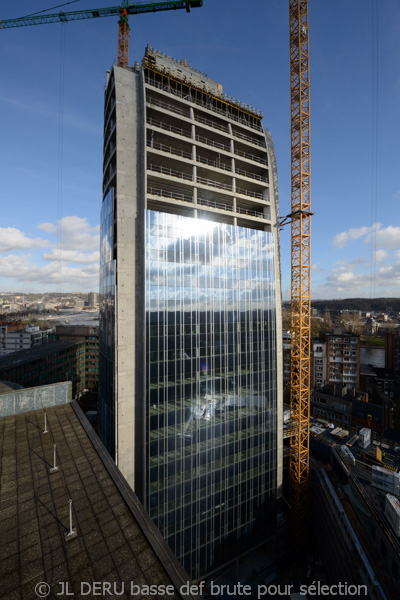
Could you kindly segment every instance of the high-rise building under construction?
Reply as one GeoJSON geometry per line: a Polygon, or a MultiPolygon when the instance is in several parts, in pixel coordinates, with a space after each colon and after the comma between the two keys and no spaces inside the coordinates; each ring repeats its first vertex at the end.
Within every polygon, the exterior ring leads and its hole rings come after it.
{"type": "Polygon", "coordinates": [[[101,212],[100,354],[100,433],[122,472],[188,572],[197,579],[270,536],[275,518],[275,502],[281,491],[282,468],[281,309],[277,181],[275,156],[271,136],[262,126],[261,112],[223,93],[222,86],[182,60],[176,60],[148,47],[141,67],[123,69],[115,66],[108,74],[105,95],[103,202],[101,212]]]}

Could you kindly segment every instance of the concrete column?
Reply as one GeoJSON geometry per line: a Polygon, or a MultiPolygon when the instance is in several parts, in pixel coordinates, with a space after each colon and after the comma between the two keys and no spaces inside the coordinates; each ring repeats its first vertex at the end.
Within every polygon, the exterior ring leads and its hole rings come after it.
{"type": "MultiPolygon", "coordinates": [[[[272,220],[271,229],[274,234],[274,242],[276,258],[276,270],[275,274],[276,294],[276,333],[277,355],[277,374],[283,372],[282,324],[281,311],[282,302],[281,289],[280,239],[280,232],[278,216],[279,214],[279,206],[276,159],[272,138],[269,132],[265,130],[265,138],[268,154],[268,161],[271,165],[271,172],[272,178],[270,190],[271,214],[272,220]]],[[[278,425],[277,432],[277,498],[282,497],[283,473],[283,433],[282,429],[283,419],[283,381],[281,377],[277,377],[277,421],[278,425]]]]}
{"type": "Polygon", "coordinates": [[[236,192],[236,178],[234,174],[235,172],[235,161],[232,157],[231,161],[232,177],[232,191],[235,192],[236,192]]]}
{"type": "MultiPolygon", "coordinates": [[[[234,153],[234,142],[232,138],[233,136],[232,126],[231,123],[228,123],[228,131],[231,139],[230,140],[230,152],[233,153],[234,153]]],[[[234,166],[232,164],[232,170],[234,170],[234,166]]]]}
{"type": "MultiPolygon", "coordinates": [[[[196,206],[198,201],[197,197],[197,193],[198,191],[196,186],[194,186],[193,191],[193,202],[196,206]]],[[[198,217],[198,213],[197,209],[194,209],[193,213],[193,217],[196,218],[198,217]]],[[[196,167],[193,168],[196,169],[196,167]]]]}
{"type": "Polygon", "coordinates": [[[144,259],[145,157],[142,150],[145,144],[144,111],[144,91],[139,76],[121,68],[114,67],[116,84],[117,150],[117,193],[115,201],[115,217],[116,233],[115,237],[118,280],[118,289],[116,300],[115,345],[118,350],[115,357],[116,388],[115,423],[115,455],[117,464],[129,484],[143,501],[143,460],[141,444],[134,443],[143,428],[143,385],[137,375],[143,372],[142,354],[135,351],[144,345],[144,333],[142,324],[145,319],[144,300],[141,293],[144,283],[144,259]]]}

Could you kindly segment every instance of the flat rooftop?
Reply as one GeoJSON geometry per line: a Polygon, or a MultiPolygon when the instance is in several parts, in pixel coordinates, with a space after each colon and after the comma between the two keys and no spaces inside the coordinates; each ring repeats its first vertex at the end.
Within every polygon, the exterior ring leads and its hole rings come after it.
{"type": "Polygon", "coordinates": [[[30,362],[63,350],[68,350],[79,344],[84,342],[81,340],[68,340],[64,341],[60,341],[50,342],[15,352],[11,354],[5,355],[0,358],[0,370],[11,368],[23,363],[30,362]]]}
{"type": "Polygon", "coordinates": [[[104,448],[77,404],[75,402],[46,409],[48,433],[44,434],[44,410],[39,410],[0,419],[0,456],[1,474],[0,509],[0,556],[1,598],[5,600],[30,600],[38,597],[37,586],[47,584],[48,598],[67,597],[63,583],[76,598],[131,598],[131,585],[139,586],[145,593],[135,593],[134,598],[198,598],[179,590],[190,580],[185,572],[104,448]],[[88,591],[94,582],[115,583],[118,591],[125,590],[117,596],[105,588],[99,596],[88,591]],[[69,529],[69,502],[72,498],[72,520],[78,536],[67,541],[65,535],[69,529]],[[146,586],[173,586],[171,595],[146,592],[146,586]],[[53,464],[53,444],[56,444],[58,472],[50,473],[53,464]]]}
{"type": "MultiPolygon", "coordinates": [[[[384,437],[380,440],[374,440],[364,449],[358,446],[359,436],[344,426],[330,429],[322,419],[312,419],[310,430],[310,435],[315,441],[336,449],[350,476],[363,491],[362,496],[369,506],[373,508],[387,527],[392,527],[384,515],[385,501],[386,492],[373,486],[371,481],[373,465],[383,467],[395,473],[400,471],[400,457],[395,451],[395,444],[384,437]],[[340,446],[347,446],[354,458],[355,464],[351,465],[340,453],[340,446]],[[331,433],[340,429],[348,432],[342,439],[331,433]],[[377,457],[377,447],[382,453],[382,462],[377,457]]],[[[392,538],[393,544],[400,557],[400,539],[393,533],[392,538]]]]}

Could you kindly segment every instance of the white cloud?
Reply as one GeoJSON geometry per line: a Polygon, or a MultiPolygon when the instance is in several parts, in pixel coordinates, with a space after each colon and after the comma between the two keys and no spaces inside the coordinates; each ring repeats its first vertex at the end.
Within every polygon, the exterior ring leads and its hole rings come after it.
{"type": "Polygon", "coordinates": [[[99,226],[90,227],[86,219],[74,216],[69,217],[63,217],[60,222],[61,232],[61,244],[62,248],[71,249],[71,247],[82,251],[99,250],[99,226]]]}
{"type": "Polygon", "coordinates": [[[45,253],[43,256],[44,259],[50,261],[58,261],[75,263],[80,264],[89,264],[97,262],[98,263],[100,259],[100,253],[97,251],[89,253],[84,253],[77,250],[60,250],[53,248],[50,253],[45,253]]]}
{"type": "MultiPolygon", "coordinates": [[[[348,230],[340,233],[335,236],[333,242],[335,246],[341,248],[345,246],[350,240],[356,240],[366,235],[371,232],[372,228],[364,226],[359,228],[351,228],[348,230]]],[[[380,226],[380,224],[376,224],[371,227],[380,226]]]]}
{"type": "Polygon", "coordinates": [[[375,237],[374,243],[381,248],[394,249],[400,248],[400,227],[393,226],[389,226],[378,230],[375,237]]]}
{"type": "Polygon", "coordinates": [[[34,263],[30,255],[14,255],[10,254],[5,256],[0,256],[0,277],[13,279],[17,282],[30,284],[49,285],[55,285],[60,284],[61,289],[72,286],[75,290],[96,288],[98,286],[99,276],[99,269],[98,265],[90,265],[80,268],[72,267],[54,262],[42,266],[34,263]]]}
{"type": "Polygon", "coordinates": [[[13,227],[8,227],[4,228],[0,227],[0,252],[8,252],[18,250],[29,250],[37,248],[42,248],[48,246],[47,240],[40,238],[32,238],[27,236],[19,230],[13,227]]]}
{"type": "Polygon", "coordinates": [[[362,273],[356,273],[351,269],[344,267],[337,268],[334,268],[326,278],[325,282],[321,287],[325,296],[329,298],[342,297],[347,294],[354,294],[359,295],[366,286],[369,286],[370,282],[370,278],[368,274],[362,273]]]}
{"type": "Polygon", "coordinates": [[[49,291],[56,289],[88,290],[97,288],[99,280],[99,226],[91,227],[86,218],[74,216],[67,216],[55,223],[42,223],[37,227],[49,236],[49,240],[31,237],[12,227],[0,228],[0,249],[4,254],[0,256],[0,277],[7,283],[7,287],[24,284],[27,290],[44,288],[49,291]],[[49,251],[43,253],[41,257],[32,251],[49,246],[49,251]],[[32,253],[21,253],[21,249],[32,253]],[[18,254],[12,252],[19,250],[18,254]]]}
{"type": "Polygon", "coordinates": [[[311,271],[314,272],[321,272],[325,269],[320,268],[319,266],[319,262],[318,262],[311,265],[311,271]]]}
{"type": "Polygon", "coordinates": [[[352,284],[356,277],[354,273],[351,271],[340,270],[336,270],[336,278],[338,283],[341,284],[352,284]]]}
{"type": "Polygon", "coordinates": [[[55,224],[51,223],[41,223],[38,227],[44,231],[56,235],[60,233],[61,248],[66,250],[89,251],[99,250],[99,226],[91,227],[85,218],[74,216],[65,216],[55,224]]]}
{"type": "Polygon", "coordinates": [[[351,228],[334,236],[333,242],[335,246],[341,248],[348,244],[351,241],[363,238],[363,243],[369,245],[372,241],[374,245],[380,248],[393,249],[400,248],[400,227],[390,225],[383,228],[381,223],[376,223],[369,227],[351,228]]]}
{"type": "Polygon", "coordinates": [[[386,258],[388,258],[389,255],[387,251],[383,249],[378,249],[378,250],[374,252],[375,260],[377,264],[384,262],[386,258]]]}
{"type": "Polygon", "coordinates": [[[352,266],[365,264],[369,261],[363,258],[359,257],[351,260],[343,259],[336,260],[335,263],[336,266],[340,266],[345,265],[345,266],[354,265],[352,266]]]}
{"type": "Polygon", "coordinates": [[[368,297],[372,290],[375,296],[388,297],[392,296],[397,297],[400,284],[400,260],[390,264],[384,262],[387,257],[383,252],[379,254],[381,262],[377,267],[372,275],[369,264],[362,265],[362,263],[357,266],[357,261],[340,261],[340,265],[335,266],[330,272],[321,286],[318,286],[313,289],[313,297],[323,297],[328,298],[358,296],[361,297],[368,297]]]}
{"type": "Polygon", "coordinates": [[[56,233],[57,231],[57,226],[51,223],[43,223],[38,225],[38,228],[47,233],[56,233]]]}

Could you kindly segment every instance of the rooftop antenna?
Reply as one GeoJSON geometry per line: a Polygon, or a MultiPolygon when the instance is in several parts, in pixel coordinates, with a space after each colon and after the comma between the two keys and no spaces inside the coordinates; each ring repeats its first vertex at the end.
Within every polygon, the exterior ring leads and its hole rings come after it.
{"type": "Polygon", "coordinates": [[[47,428],[47,415],[45,411],[44,414],[44,431],[43,429],[42,434],[45,434],[49,432],[47,428]]]}
{"type": "Polygon", "coordinates": [[[53,473],[59,471],[59,466],[57,466],[56,461],[56,444],[53,444],[53,467],[50,468],[50,473],[53,473]]]}
{"type": "Polygon", "coordinates": [[[77,537],[77,533],[76,528],[73,528],[72,521],[72,499],[70,499],[69,502],[69,531],[65,533],[65,540],[68,541],[77,537]]]}

